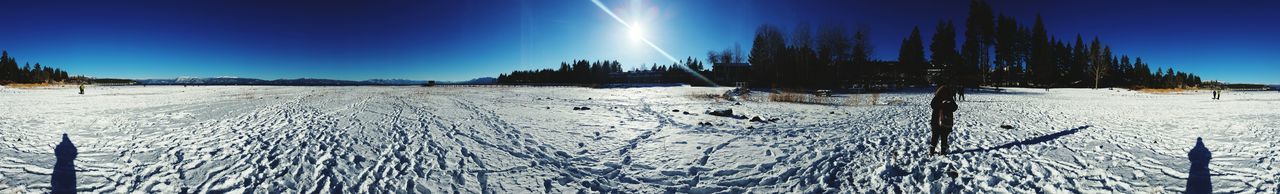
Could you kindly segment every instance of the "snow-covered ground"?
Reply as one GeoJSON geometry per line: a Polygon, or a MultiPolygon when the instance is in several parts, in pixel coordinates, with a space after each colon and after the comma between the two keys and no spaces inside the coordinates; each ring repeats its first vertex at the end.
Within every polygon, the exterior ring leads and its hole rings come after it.
{"type": "MultiPolygon", "coordinates": [[[[77,95],[75,89],[0,89],[0,193],[47,193],[55,159],[54,149],[65,132],[76,147],[75,172],[79,191],[97,193],[154,193],[199,192],[292,193],[319,191],[354,193],[454,192],[469,193],[559,193],[617,191],[628,193],[861,192],[916,193],[920,192],[1047,193],[1180,193],[1189,185],[1190,151],[1199,136],[1212,155],[1209,178],[1214,192],[1277,193],[1280,175],[1280,92],[1227,92],[1220,101],[1211,101],[1209,93],[1151,94],[1105,89],[1011,89],[1000,92],[972,92],[960,103],[950,156],[927,156],[926,147],[929,92],[925,89],[880,95],[878,105],[834,106],[768,102],[732,102],[692,97],[698,94],[722,93],[730,88],[667,87],[663,88],[598,89],[563,87],[274,87],[238,86],[180,87],[90,87],[87,95],[77,95]],[[759,122],[709,115],[704,111],[727,108],[738,114],[777,122],[759,122]]],[[[870,98],[866,95],[842,95],[845,101],[870,98]]]]}

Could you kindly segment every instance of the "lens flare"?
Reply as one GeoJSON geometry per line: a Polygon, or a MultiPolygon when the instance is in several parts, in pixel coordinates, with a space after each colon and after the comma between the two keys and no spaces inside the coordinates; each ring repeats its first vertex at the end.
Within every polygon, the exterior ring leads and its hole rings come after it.
{"type": "MultiPolygon", "coordinates": [[[[641,41],[648,45],[656,51],[657,51],[672,62],[679,62],[679,60],[672,56],[662,49],[641,35],[636,35],[638,27],[628,23],[614,13],[606,6],[598,0],[590,0],[604,12],[613,18],[619,23],[626,27],[628,32],[631,32],[633,38],[637,38],[641,41]]],[[[714,86],[719,86],[699,73],[690,69],[686,66],[676,65],[676,66],[709,85],[714,86]]]]}

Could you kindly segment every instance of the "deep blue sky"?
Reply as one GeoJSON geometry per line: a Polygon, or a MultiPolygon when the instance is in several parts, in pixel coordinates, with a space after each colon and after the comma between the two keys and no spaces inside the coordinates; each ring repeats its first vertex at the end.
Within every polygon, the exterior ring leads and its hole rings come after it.
{"type": "MultiPolygon", "coordinates": [[[[549,68],[571,59],[620,60],[627,68],[656,63],[672,63],[643,43],[630,38],[628,30],[588,0],[536,1],[175,1],[127,0],[110,2],[78,1],[39,2],[35,1],[4,2],[0,14],[0,47],[23,62],[38,62],[64,68],[73,73],[99,77],[150,78],[234,76],[272,79],[305,77],[360,80],[375,78],[458,80],[489,76],[517,69],[549,68]]],[[[1029,26],[1038,12],[1043,16],[1049,30],[1060,38],[1073,39],[1077,33],[1089,39],[1097,35],[1117,53],[1141,57],[1150,64],[1201,74],[1204,78],[1235,82],[1280,83],[1280,40],[1277,36],[1280,4],[1275,1],[1176,1],[1154,0],[1112,1],[1019,1],[991,0],[994,11],[1017,17],[1029,26]]],[[[623,19],[643,27],[645,37],[677,58],[703,58],[708,50],[721,50],[739,42],[748,51],[755,28],[764,23],[775,24],[788,33],[798,24],[807,23],[814,28],[825,25],[869,28],[878,59],[896,59],[899,43],[917,25],[927,40],[939,20],[953,20],[962,29],[969,1],[802,1],[762,0],[658,1],[606,0],[602,2],[623,19]]]]}

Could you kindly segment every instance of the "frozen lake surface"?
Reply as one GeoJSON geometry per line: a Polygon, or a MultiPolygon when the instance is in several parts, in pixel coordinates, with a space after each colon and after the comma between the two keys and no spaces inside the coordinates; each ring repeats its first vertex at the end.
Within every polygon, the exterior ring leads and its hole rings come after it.
{"type": "MultiPolygon", "coordinates": [[[[75,89],[0,89],[0,193],[48,193],[56,159],[54,151],[65,132],[75,148],[74,171],[78,191],[97,193],[169,193],[186,192],[279,193],[321,192],[364,193],[559,193],[618,191],[625,193],[856,192],[918,193],[923,192],[1045,193],[1102,192],[1135,193],[1179,193],[1192,186],[1210,186],[1214,192],[1277,193],[1280,178],[1280,92],[1227,92],[1220,101],[1212,101],[1208,92],[1153,94],[1103,89],[1010,89],[1002,91],[972,92],[960,103],[950,156],[927,156],[929,90],[923,89],[880,95],[875,105],[837,106],[768,102],[735,102],[691,97],[697,94],[719,94],[731,88],[664,87],[660,88],[598,89],[553,87],[269,87],[265,86],[129,87],[90,87],[87,95],[77,95],[75,89]],[[705,111],[729,108],[735,114],[777,121],[761,122],[709,115],[705,111]],[[1191,174],[1192,161],[1208,161],[1208,173],[1191,174]],[[1189,154],[1199,137],[1211,155],[1189,154]]],[[[838,95],[840,100],[867,102],[871,95],[838,95]]]]}

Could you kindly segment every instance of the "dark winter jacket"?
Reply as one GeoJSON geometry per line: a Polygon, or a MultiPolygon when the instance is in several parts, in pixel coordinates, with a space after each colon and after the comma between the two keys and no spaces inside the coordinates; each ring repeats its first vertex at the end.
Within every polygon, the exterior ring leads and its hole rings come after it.
{"type": "Polygon", "coordinates": [[[954,113],[958,108],[954,98],[954,94],[949,90],[943,89],[938,92],[930,103],[932,110],[930,126],[949,128],[954,125],[954,113]]]}

